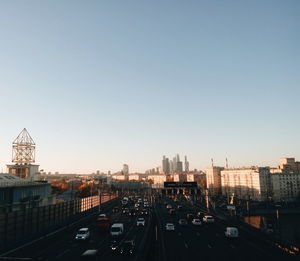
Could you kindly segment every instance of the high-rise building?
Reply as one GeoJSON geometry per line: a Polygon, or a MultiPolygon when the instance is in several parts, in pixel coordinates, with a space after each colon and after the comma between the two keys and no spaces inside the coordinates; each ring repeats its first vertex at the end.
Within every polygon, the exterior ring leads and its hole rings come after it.
{"type": "Polygon", "coordinates": [[[166,156],[163,156],[162,165],[162,169],[164,174],[166,174],[166,175],[170,173],[170,165],[168,157],[167,159],[166,156]]]}
{"type": "Polygon", "coordinates": [[[189,171],[189,162],[187,160],[187,156],[185,156],[185,172],[188,173],[189,171]]]}
{"type": "Polygon", "coordinates": [[[123,164],[123,175],[128,176],[129,174],[129,166],[127,164],[123,164]]]}

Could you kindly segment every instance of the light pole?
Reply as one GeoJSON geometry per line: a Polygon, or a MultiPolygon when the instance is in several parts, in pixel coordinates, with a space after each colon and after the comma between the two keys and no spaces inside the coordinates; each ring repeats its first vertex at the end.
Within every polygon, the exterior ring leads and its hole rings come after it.
{"type": "Polygon", "coordinates": [[[99,186],[98,189],[99,202],[98,211],[100,215],[101,207],[101,192],[99,186]]]}

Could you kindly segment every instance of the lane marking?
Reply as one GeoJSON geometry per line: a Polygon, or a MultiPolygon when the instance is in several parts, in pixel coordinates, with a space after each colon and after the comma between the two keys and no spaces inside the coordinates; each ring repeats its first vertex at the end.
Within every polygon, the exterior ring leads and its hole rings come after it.
{"type": "Polygon", "coordinates": [[[67,249],[61,253],[60,254],[55,257],[58,258],[59,258],[66,254],[66,253],[70,251],[70,249],[67,249]]]}
{"type": "Polygon", "coordinates": [[[212,247],[209,243],[208,246],[209,248],[213,248],[212,247]]]}
{"type": "Polygon", "coordinates": [[[185,247],[188,248],[188,246],[185,242],[185,247]]]}
{"type": "Polygon", "coordinates": [[[178,232],[178,235],[181,236],[181,234],[182,233],[178,232]]]}
{"type": "Polygon", "coordinates": [[[198,232],[195,234],[198,236],[200,236],[200,233],[198,232]]]}

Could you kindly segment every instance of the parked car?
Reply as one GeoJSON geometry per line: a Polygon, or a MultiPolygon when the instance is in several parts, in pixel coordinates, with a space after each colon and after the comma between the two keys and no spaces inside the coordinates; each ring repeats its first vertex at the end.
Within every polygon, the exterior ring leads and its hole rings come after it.
{"type": "Polygon", "coordinates": [[[167,204],[166,207],[168,209],[172,209],[172,205],[171,204],[167,204]]]}

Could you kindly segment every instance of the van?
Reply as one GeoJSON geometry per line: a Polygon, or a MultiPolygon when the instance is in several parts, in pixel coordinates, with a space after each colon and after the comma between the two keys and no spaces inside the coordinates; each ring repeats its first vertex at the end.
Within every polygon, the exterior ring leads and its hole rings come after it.
{"type": "Polygon", "coordinates": [[[124,224],[122,223],[116,223],[111,226],[111,231],[110,229],[111,236],[119,236],[123,234],[124,232],[124,224]]]}
{"type": "Polygon", "coordinates": [[[239,234],[238,229],[235,227],[227,227],[225,231],[225,236],[228,238],[238,238],[239,234]]]}

